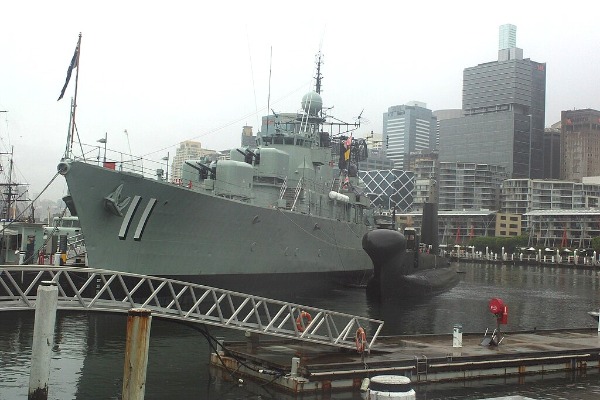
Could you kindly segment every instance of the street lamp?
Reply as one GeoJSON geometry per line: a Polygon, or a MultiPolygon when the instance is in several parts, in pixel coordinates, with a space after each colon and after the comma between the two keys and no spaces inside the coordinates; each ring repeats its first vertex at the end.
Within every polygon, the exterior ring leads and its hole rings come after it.
{"type": "Polygon", "coordinates": [[[107,134],[105,131],[105,137],[98,140],[96,141],[103,144],[104,144],[104,151],[103,162],[103,166],[106,162],[106,154],[107,148],[106,150],[107,142],[107,134]]]}
{"type": "Polygon", "coordinates": [[[166,157],[164,157],[161,159],[166,161],[166,180],[168,183],[169,179],[169,152],[168,152],[166,157]]]}

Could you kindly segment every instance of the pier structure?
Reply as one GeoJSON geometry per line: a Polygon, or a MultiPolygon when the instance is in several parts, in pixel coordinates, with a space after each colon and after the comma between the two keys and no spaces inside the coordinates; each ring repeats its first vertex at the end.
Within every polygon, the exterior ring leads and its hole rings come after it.
{"type": "Polygon", "coordinates": [[[365,346],[373,348],[383,326],[383,321],[287,302],[222,289],[170,279],[82,267],[58,266],[0,266],[0,311],[15,310],[34,310],[36,305],[36,288],[44,281],[54,282],[58,288],[58,310],[95,311],[127,314],[130,309],[142,308],[150,311],[153,317],[197,324],[202,324],[243,331],[250,334],[275,336],[279,338],[348,349],[356,349],[356,331],[363,328],[369,339],[365,346]]]}

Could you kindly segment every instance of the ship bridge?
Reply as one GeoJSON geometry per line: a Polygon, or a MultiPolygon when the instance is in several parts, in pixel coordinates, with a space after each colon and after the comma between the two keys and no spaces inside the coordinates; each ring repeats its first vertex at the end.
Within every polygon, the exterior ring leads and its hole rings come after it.
{"type": "Polygon", "coordinates": [[[317,343],[342,348],[355,348],[356,331],[361,327],[367,332],[368,348],[372,348],[383,326],[383,321],[311,307],[170,279],[91,268],[56,266],[0,266],[0,311],[15,310],[35,310],[37,287],[44,281],[52,281],[58,285],[58,310],[95,311],[126,314],[131,308],[142,308],[150,310],[154,318],[209,325],[307,342],[317,343]]]}

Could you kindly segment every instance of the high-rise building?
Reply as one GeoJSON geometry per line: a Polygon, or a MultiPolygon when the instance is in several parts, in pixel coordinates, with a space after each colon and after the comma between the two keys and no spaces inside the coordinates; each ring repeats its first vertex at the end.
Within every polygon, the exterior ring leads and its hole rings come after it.
{"type": "Polygon", "coordinates": [[[516,48],[516,26],[511,24],[504,24],[499,27],[499,50],[507,49],[516,48]]]}
{"type": "Polygon", "coordinates": [[[596,176],[600,176],[600,111],[589,109],[578,110],[562,111],[561,116],[562,125],[561,130],[561,143],[560,147],[561,155],[561,179],[573,181],[581,182],[584,177],[596,176]]]}
{"type": "Polygon", "coordinates": [[[466,163],[458,162],[454,163],[450,162],[439,162],[439,179],[438,183],[439,193],[439,210],[498,210],[500,207],[500,188],[503,180],[507,178],[507,174],[502,166],[484,164],[466,163]]]}
{"type": "Polygon", "coordinates": [[[255,148],[256,146],[256,135],[253,135],[253,131],[252,126],[243,126],[242,130],[241,141],[241,145],[242,147],[246,147],[255,148]]]}
{"type": "Polygon", "coordinates": [[[559,122],[545,129],[543,142],[544,150],[544,170],[543,179],[560,179],[561,156],[560,155],[560,143],[561,123],[559,122]]]}
{"type": "Polygon", "coordinates": [[[543,139],[545,119],[546,64],[522,58],[522,49],[515,48],[516,40],[511,38],[516,31],[516,26],[503,29],[500,41],[501,45],[498,51],[498,60],[467,68],[463,71],[463,95],[462,106],[464,117],[444,120],[440,121],[440,162],[470,162],[503,166],[512,178],[542,178],[544,167],[543,139]]]}
{"type": "Polygon", "coordinates": [[[406,161],[410,153],[427,149],[431,150],[435,147],[436,125],[436,119],[431,110],[427,109],[425,103],[419,102],[410,102],[404,105],[400,105],[389,107],[388,112],[383,114],[383,144],[386,150],[386,157],[394,162],[395,168],[402,169],[407,169],[406,161]]]}
{"type": "Polygon", "coordinates": [[[383,170],[391,170],[394,166],[394,162],[386,158],[384,149],[382,145],[382,134],[372,132],[366,136],[365,141],[368,153],[367,158],[359,161],[358,164],[358,168],[360,171],[383,170]]]}
{"type": "Polygon", "coordinates": [[[171,173],[168,179],[172,182],[181,182],[181,171],[183,165],[186,160],[196,160],[206,156],[216,156],[216,151],[202,148],[201,142],[193,141],[185,141],[180,143],[179,149],[177,147],[176,153],[172,160],[171,169],[171,173]]]}
{"type": "Polygon", "coordinates": [[[463,116],[463,109],[445,109],[433,111],[433,115],[437,118],[436,131],[436,136],[434,149],[439,149],[440,141],[440,121],[448,119],[459,118],[463,116]]]}

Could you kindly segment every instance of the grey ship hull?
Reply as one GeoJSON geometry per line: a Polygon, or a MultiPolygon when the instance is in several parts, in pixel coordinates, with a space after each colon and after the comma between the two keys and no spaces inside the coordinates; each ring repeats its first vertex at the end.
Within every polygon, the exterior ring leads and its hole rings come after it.
{"type": "Polygon", "coordinates": [[[65,177],[85,238],[89,266],[139,274],[174,277],[233,290],[276,289],[328,286],[332,283],[365,283],[372,271],[372,262],[362,248],[361,241],[368,228],[364,225],[319,217],[272,207],[261,207],[138,176],[134,174],[112,170],[73,160],[65,177]],[[105,208],[104,199],[122,184],[120,199],[139,197],[138,206],[133,213],[133,200],[123,211],[124,216],[115,215],[105,208]]]}

